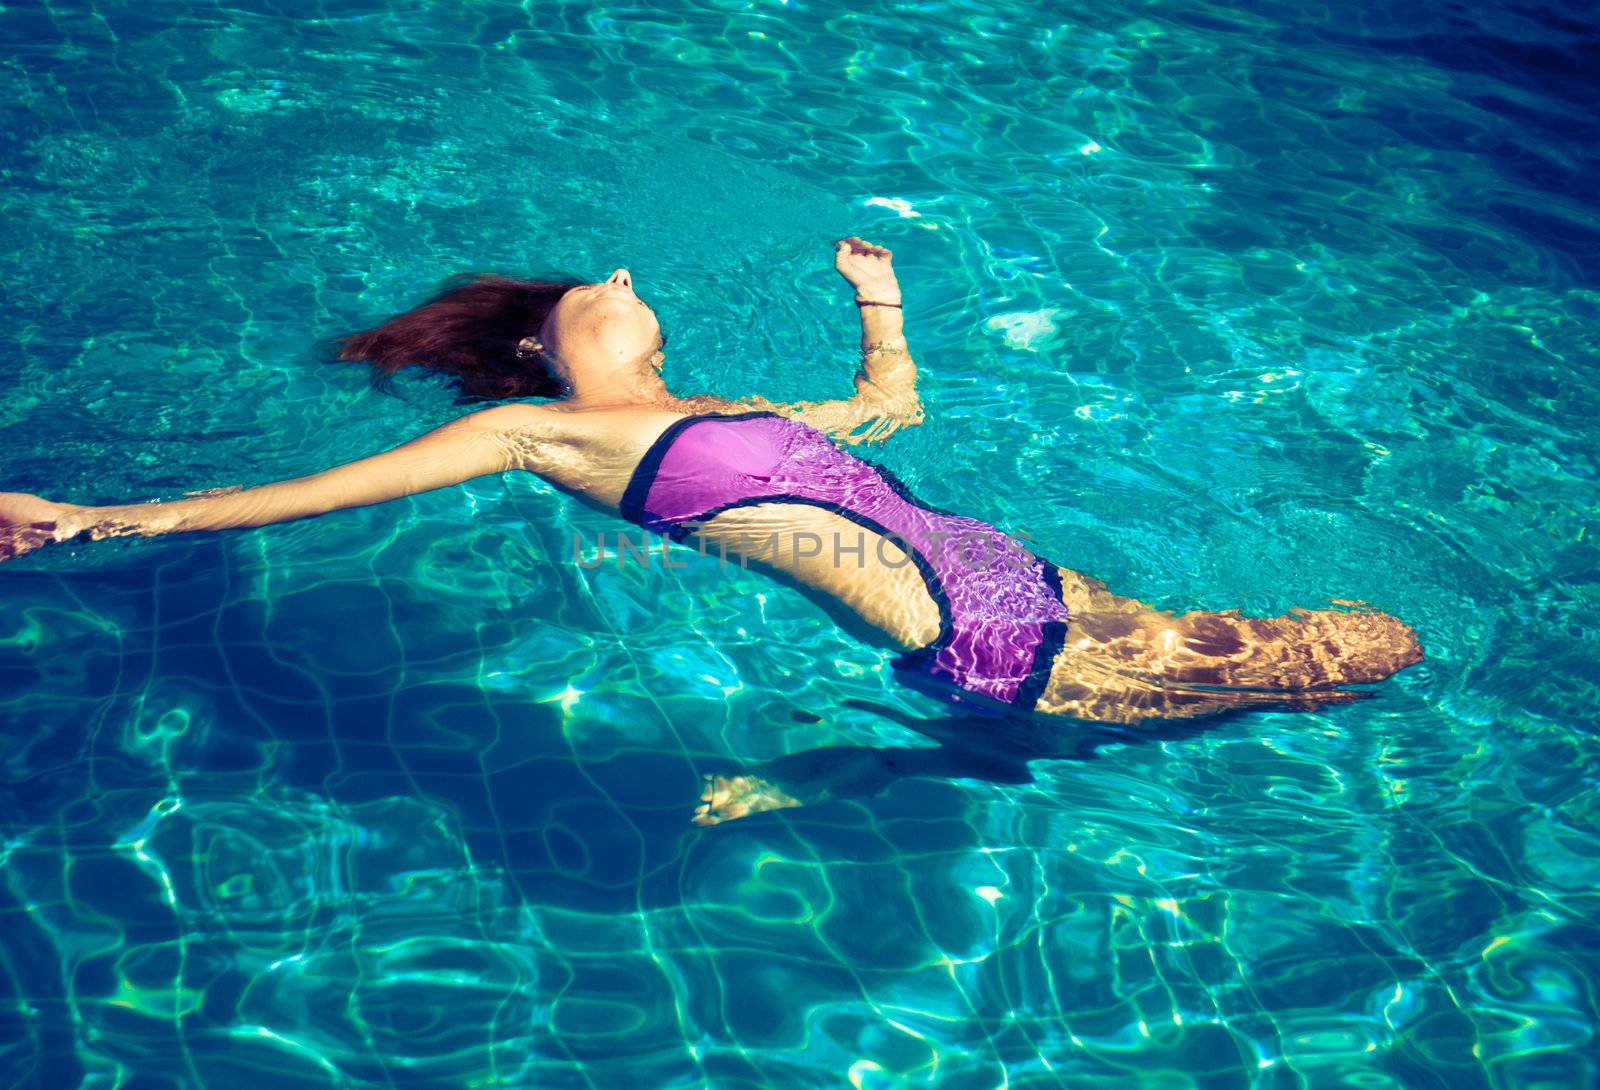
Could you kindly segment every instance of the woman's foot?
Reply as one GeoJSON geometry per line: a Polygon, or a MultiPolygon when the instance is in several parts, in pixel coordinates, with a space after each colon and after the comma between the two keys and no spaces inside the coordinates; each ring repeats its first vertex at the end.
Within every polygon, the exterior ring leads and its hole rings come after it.
{"type": "Polygon", "coordinates": [[[700,797],[703,804],[697,807],[692,821],[697,825],[708,826],[764,811],[804,805],[769,782],[751,774],[715,775],[708,774],[700,797]]]}

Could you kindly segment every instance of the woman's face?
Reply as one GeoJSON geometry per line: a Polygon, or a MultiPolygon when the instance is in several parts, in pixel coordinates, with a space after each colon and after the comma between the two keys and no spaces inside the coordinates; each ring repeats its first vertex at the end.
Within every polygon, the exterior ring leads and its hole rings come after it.
{"type": "Polygon", "coordinates": [[[660,326],[653,311],[634,293],[629,272],[619,267],[608,279],[597,283],[580,285],[566,292],[548,315],[541,331],[541,341],[564,370],[627,370],[649,366],[662,341],[660,326]]]}

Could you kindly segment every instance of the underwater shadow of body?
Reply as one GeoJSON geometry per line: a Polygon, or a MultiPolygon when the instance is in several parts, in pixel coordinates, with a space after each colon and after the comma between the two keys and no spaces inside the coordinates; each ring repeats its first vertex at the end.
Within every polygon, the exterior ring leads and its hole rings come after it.
{"type": "MultiPolygon", "coordinates": [[[[1037,713],[999,717],[969,714],[922,718],[864,700],[846,698],[843,703],[893,721],[939,743],[935,746],[826,746],[812,748],[732,772],[706,775],[694,822],[706,827],[760,812],[876,796],[901,779],[973,779],[996,784],[1023,784],[1035,781],[1029,764],[1036,760],[1093,761],[1103,745],[1143,744],[1192,738],[1233,722],[1239,714],[1261,709],[1245,706],[1221,710],[1201,719],[1157,719],[1154,726],[1138,728],[1037,713]]],[[[1379,695],[1373,690],[1335,690],[1342,704],[1379,695]]]]}

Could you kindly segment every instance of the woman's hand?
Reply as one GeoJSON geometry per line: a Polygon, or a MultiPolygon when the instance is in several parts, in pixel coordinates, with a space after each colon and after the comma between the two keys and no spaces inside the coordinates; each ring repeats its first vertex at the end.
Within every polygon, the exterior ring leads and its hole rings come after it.
{"type": "Polygon", "coordinates": [[[77,505],[52,502],[33,494],[13,492],[0,492],[0,561],[11,559],[49,543],[62,540],[74,531],[64,525],[67,515],[78,509],[77,505]]]}
{"type": "Polygon", "coordinates": [[[835,251],[835,268],[856,290],[861,297],[878,302],[897,303],[901,301],[900,289],[892,265],[892,250],[869,243],[855,236],[837,241],[835,251]]]}
{"type": "Polygon", "coordinates": [[[850,445],[880,443],[886,440],[901,428],[919,424],[926,418],[920,403],[914,393],[908,398],[899,398],[889,401],[873,401],[869,416],[870,426],[861,432],[839,435],[840,440],[850,445]]]}

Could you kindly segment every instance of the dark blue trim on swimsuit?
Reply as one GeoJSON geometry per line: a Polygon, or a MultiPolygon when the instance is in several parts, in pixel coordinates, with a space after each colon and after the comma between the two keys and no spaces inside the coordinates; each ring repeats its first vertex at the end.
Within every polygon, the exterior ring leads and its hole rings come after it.
{"type": "Polygon", "coordinates": [[[1025,711],[1031,711],[1043,694],[1051,676],[1055,659],[1064,646],[1070,623],[1066,621],[1050,621],[1044,623],[1029,674],[1020,684],[1012,703],[1025,711]]]}
{"type": "MultiPolygon", "coordinates": [[[[1012,703],[1026,711],[1031,711],[1046,687],[1052,672],[1055,658],[1065,645],[1070,623],[1070,614],[1065,620],[1044,622],[1029,673],[1020,685],[1012,703]]],[[[1044,565],[1043,578],[1052,591],[1056,601],[1064,603],[1064,589],[1061,582],[1059,566],[1042,557],[1038,558],[1044,565]]]]}
{"type": "Polygon", "coordinates": [[[711,418],[735,420],[766,416],[779,417],[777,413],[761,410],[736,414],[708,413],[686,415],[668,425],[652,443],[641,458],[630,478],[619,504],[620,515],[626,520],[638,524],[642,524],[646,499],[662,462],[672,444],[683,430],[695,422],[711,418]]]}
{"type": "Polygon", "coordinates": [[[974,521],[981,521],[972,516],[950,511],[930,505],[917,498],[903,481],[885,466],[850,452],[853,457],[874,469],[900,498],[911,504],[931,513],[974,521]]]}

